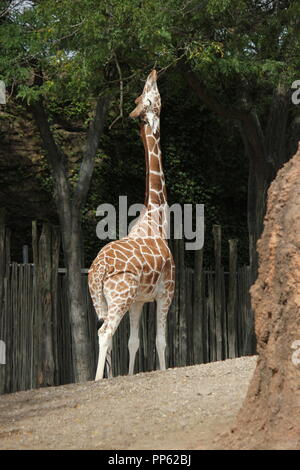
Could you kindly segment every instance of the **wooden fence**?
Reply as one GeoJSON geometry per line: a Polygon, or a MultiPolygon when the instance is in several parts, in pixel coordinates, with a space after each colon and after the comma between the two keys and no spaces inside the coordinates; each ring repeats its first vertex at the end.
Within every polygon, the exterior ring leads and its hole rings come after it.
{"type": "MultiPolygon", "coordinates": [[[[0,339],[6,344],[6,364],[0,364],[0,394],[33,388],[51,383],[55,385],[73,382],[71,327],[67,300],[66,275],[58,269],[59,238],[56,230],[45,224],[39,237],[33,224],[33,248],[34,264],[24,264],[10,263],[10,233],[0,222],[0,339]]],[[[221,262],[221,226],[214,226],[215,260],[214,266],[209,269],[203,267],[203,250],[194,252],[194,268],[185,266],[184,242],[180,240],[172,240],[171,245],[176,265],[176,291],[168,317],[166,360],[169,367],[182,366],[231,358],[255,353],[255,344],[253,330],[253,315],[250,307],[249,288],[251,284],[249,266],[237,267],[237,240],[229,240],[229,271],[225,272],[221,262]]],[[[135,372],[154,370],[157,366],[157,357],[155,347],[156,315],[154,302],[144,306],[140,327],[140,345],[135,366],[135,372]]],[[[113,339],[113,374],[120,375],[128,373],[128,357],[129,319],[127,314],[123,319],[113,339]]],[[[88,328],[91,347],[91,360],[96,370],[98,350],[96,317],[88,291],[87,280],[87,270],[83,270],[82,277],[87,308],[88,328]]]]}

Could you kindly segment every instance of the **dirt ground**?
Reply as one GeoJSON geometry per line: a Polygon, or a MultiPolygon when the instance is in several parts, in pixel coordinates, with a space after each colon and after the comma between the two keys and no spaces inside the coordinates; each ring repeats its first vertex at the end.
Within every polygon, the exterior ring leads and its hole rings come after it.
{"type": "Polygon", "coordinates": [[[222,448],[215,440],[218,434],[228,431],[244,398],[256,364],[256,356],[199,365],[120,377],[95,383],[74,384],[15,393],[0,396],[0,449],[122,449],[133,450],[152,449],[156,450],[203,449],[222,448]]]}

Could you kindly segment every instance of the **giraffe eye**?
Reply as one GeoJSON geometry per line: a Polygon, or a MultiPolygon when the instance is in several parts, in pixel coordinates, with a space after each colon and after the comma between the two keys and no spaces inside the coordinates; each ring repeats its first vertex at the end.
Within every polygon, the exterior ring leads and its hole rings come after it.
{"type": "Polygon", "coordinates": [[[152,104],[152,103],[150,99],[148,99],[149,105],[150,107],[152,104]]]}

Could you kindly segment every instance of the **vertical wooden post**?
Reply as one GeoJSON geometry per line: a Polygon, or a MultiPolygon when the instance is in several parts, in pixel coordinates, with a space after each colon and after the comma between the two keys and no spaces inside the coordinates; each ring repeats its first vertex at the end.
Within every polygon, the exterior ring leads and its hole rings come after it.
{"type": "Polygon", "coordinates": [[[156,313],[156,304],[152,302],[147,305],[148,311],[148,317],[149,321],[148,328],[149,335],[147,339],[148,347],[148,370],[155,370],[157,366],[158,360],[158,356],[156,350],[156,345],[155,341],[157,328],[156,313]]]}
{"type": "Polygon", "coordinates": [[[245,296],[244,319],[244,341],[243,354],[248,355],[255,354],[256,344],[256,339],[254,327],[254,313],[251,307],[251,304],[249,290],[252,284],[252,275],[250,266],[245,266],[245,296]]]}
{"type": "Polygon", "coordinates": [[[215,292],[214,285],[214,275],[211,269],[207,274],[207,286],[208,296],[206,301],[207,307],[208,334],[208,362],[212,362],[216,360],[216,334],[215,317],[214,296],[215,292]]]}
{"type": "Polygon", "coordinates": [[[194,363],[193,337],[193,278],[193,270],[187,266],[185,269],[185,297],[186,311],[187,333],[187,361],[186,365],[190,365],[194,363]]]}
{"type": "Polygon", "coordinates": [[[214,250],[215,260],[215,310],[216,326],[215,324],[216,332],[216,359],[217,361],[222,359],[222,303],[221,273],[221,225],[213,225],[214,250]]]}
{"type": "MultiPolygon", "coordinates": [[[[98,339],[97,320],[97,316],[93,304],[90,294],[88,286],[87,274],[85,274],[84,279],[85,279],[86,293],[86,300],[87,306],[88,316],[90,320],[90,334],[92,349],[93,376],[95,376],[96,370],[97,361],[98,347],[98,339]]],[[[114,364],[114,354],[111,362],[114,364]]]]}
{"type": "Polygon", "coordinates": [[[243,332],[242,318],[243,318],[242,314],[243,298],[243,266],[237,268],[237,299],[236,322],[236,347],[237,357],[240,357],[242,354],[243,332]]]}
{"type": "Polygon", "coordinates": [[[225,273],[224,266],[222,266],[221,269],[221,303],[222,319],[221,317],[222,325],[222,329],[223,347],[222,351],[223,355],[222,359],[227,359],[228,357],[228,335],[227,314],[227,300],[225,284],[225,273]]]}
{"type": "Polygon", "coordinates": [[[24,268],[25,275],[24,296],[26,300],[26,311],[25,326],[24,328],[26,332],[26,364],[27,362],[26,370],[27,368],[26,378],[25,389],[29,389],[33,388],[33,350],[32,335],[34,315],[34,305],[33,286],[33,265],[27,264],[24,268]]]}
{"type": "Polygon", "coordinates": [[[60,242],[61,240],[59,227],[55,226],[51,226],[51,280],[50,284],[52,301],[51,303],[52,313],[51,311],[52,327],[53,353],[54,369],[54,385],[59,385],[58,364],[58,357],[59,353],[58,349],[61,347],[58,341],[58,296],[57,298],[58,290],[58,270],[59,264],[60,242]]]}
{"type": "Polygon", "coordinates": [[[202,288],[203,295],[203,299],[202,303],[203,307],[203,361],[204,363],[209,362],[209,321],[208,314],[207,291],[207,287],[208,283],[207,274],[203,267],[203,290],[202,288]]]}
{"type": "Polygon", "coordinates": [[[4,209],[0,209],[0,314],[1,316],[2,308],[2,304],[4,285],[4,279],[6,268],[5,242],[5,237],[6,233],[5,226],[5,214],[4,209]]]}
{"type": "Polygon", "coordinates": [[[179,257],[180,259],[179,252],[179,240],[175,238],[174,243],[174,258],[176,269],[175,282],[174,305],[174,322],[175,326],[173,336],[173,345],[174,351],[173,355],[174,359],[174,366],[178,366],[180,364],[179,355],[179,344],[180,340],[179,331],[179,323],[180,307],[179,303],[180,297],[180,291],[179,287],[180,283],[180,264],[179,257]]]}
{"type": "Polygon", "coordinates": [[[38,240],[37,227],[36,222],[33,222],[32,227],[33,255],[35,270],[35,292],[36,296],[35,309],[34,332],[34,348],[36,383],[37,386],[49,386],[54,385],[55,381],[54,373],[55,369],[55,360],[58,354],[54,350],[54,344],[57,339],[53,337],[53,332],[56,336],[56,297],[55,292],[57,288],[57,272],[59,252],[59,238],[57,230],[52,233],[50,224],[43,224],[42,232],[38,240]]]}
{"type": "Polygon", "coordinates": [[[228,357],[232,358],[236,357],[237,353],[236,344],[236,335],[237,327],[236,314],[237,292],[237,239],[229,239],[229,275],[228,298],[227,310],[228,318],[227,316],[228,324],[228,357]]]}
{"type": "Polygon", "coordinates": [[[12,380],[12,367],[9,368],[8,364],[10,360],[10,366],[12,366],[12,327],[11,286],[11,270],[10,263],[11,265],[10,248],[10,238],[11,234],[10,230],[6,226],[5,231],[5,247],[4,254],[5,264],[6,268],[4,278],[3,307],[4,321],[5,325],[4,330],[4,334],[6,346],[5,387],[6,393],[11,391],[10,387],[12,380]]]}
{"type": "Polygon", "coordinates": [[[140,345],[137,353],[138,363],[138,372],[143,372],[147,370],[148,364],[148,339],[150,335],[149,326],[149,314],[148,305],[144,304],[143,310],[141,316],[139,330],[140,345]]]}
{"type": "Polygon", "coordinates": [[[4,209],[0,209],[0,338],[3,357],[3,363],[0,363],[0,394],[5,392],[5,387],[6,365],[5,363],[7,354],[6,341],[7,333],[6,316],[6,312],[4,299],[5,287],[5,279],[7,270],[6,259],[6,245],[5,241],[6,237],[5,222],[5,216],[4,209]]]}
{"type": "Polygon", "coordinates": [[[40,359],[41,355],[40,348],[40,340],[42,332],[41,321],[42,316],[41,311],[41,305],[39,275],[39,265],[40,261],[39,256],[38,241],[37,222],[32,220],[32,249],[33,253],[34,273],[34,315],[32,336],[33,346],[33,363],[34,387],[37,387],[39,384],[38,376],[40,367],[40,359]]]}
{"type": "Polygon", "coordinates": [[[194,260],[194,271],[193,294],[193,364],[204,363],[203,332],[203,266],[203,249],[195,251],[194,260]]]}
{"type": "Polygon", "coordinates": [[[29,262],[28,249],[28,245],[23,245],[22,248],[22,260],[23,264],[27,264],[29,262]]]}
{"type": "MultiPolygon", "coordinates": [[[[166,363],[167,367],[174,367],[175,363],[174,356],[174,336],[176,329],[176,325],[175,302],[175,292],[174,297],[169,310],[167,320],[167,346],[166,363]]],[[[171,250],[174,260],[176,263],[174,252],[174,240],[170,238],[169,242],[169,246],[171,250]]],[[[176,265],[174,269],[177,269],[176,265]]],[[[175,290],[177,287],[175,284],[175,290]]]]}
{"type": "Polygon", "coordinates": [[[186,280],[185,271],[184,248],[184,240],[179,240],[179,365],[183,366],[187,366],[187,329],[186,306],[186,299],[185,278],[186,280]]]}

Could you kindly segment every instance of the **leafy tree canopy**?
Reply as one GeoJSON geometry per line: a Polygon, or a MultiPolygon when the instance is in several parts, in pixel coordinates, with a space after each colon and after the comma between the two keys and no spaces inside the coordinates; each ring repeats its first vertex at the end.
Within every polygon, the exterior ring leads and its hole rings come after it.
{"type": "MultiPolygon", "coordinates": [[[[213,200],[210,211],[212,222],[222,220],[220,208],[216,209],[217,200],[224,199],[228,193],[221,181],[231,184],[223,175],[217,164],[211,171],[210,149],[202,142],[211,142],[208,129],[205,140],[198,140],[192,130],[199,134],[205,128],[216,128],[216,122],[211,123],[191,97],[185,101],[188,92],[180,72],[186,65],[198,74],[205,85],[221,100],[224,106],[249,109],[255,105],[261,113],[265,114],[274,89],[280,83],[288,87],[298,76],[300,55],[299,22],[300,4],[294,0],[106,0],[94,0],[14,0],[2,2],[0,13],[0,79],[5,80],[10,95],[30,104],[42,96],[52,119],[64,118],[86,129],[96,98],[102,94],[111,94],[113,98],[109,117],[110,123],[116,119],[120,111],[126,116],[132,107],[132,100],[140,90],[146,73],[154,66],[159,69],[162,93],[168,96],[168,107],[162,117],[165,121],[166,133],[165,146],[168,163],[166,171],[172,198],[186,202],[192,201],[209,203],[213,200]],[[185,135],[179,142],[171,136],[174,127],[185,135]],[[192,177],[197,165],[208,178],[192,177]],[[219,170],[220,180],[215,176],[219,170]],[[195,124],[195,115],[200,127],[195,124]],[[196,149],[203,148],[199,154],[196,149]]],[[[135,149],[124,144],[120,119],[113,131],[104,138],[100,158],[105,154],[108,171],[112,171],[109,161],[119,155],[114,188],[123,182],[130,160],[130,168],[140,174],[142,164],[135,163],[135,149]],[[112,138],[120,147],[112,156],[112,138]]],[[[236,148],[240,159],[242,151],[240,140],[226,129],[227,150],[224,156],[224,145],[215,138],[223,152],[222,163],[231,166],[237,170],[236,160],[228,155],[236,148]]],[[[240,167],[243,174],[241,191],[245,191],[245,162],[240,167]]],[[[136,126],[126,125],[132,136],[137,134],[136,126]]],[[[100,178],[104,188],[107,181],[102,174],[100,178]]],[[[96,175],[104,170],[96,168],[96,175]]],[[[73,175],[70,182],[77,180],[73,175]]]]}

